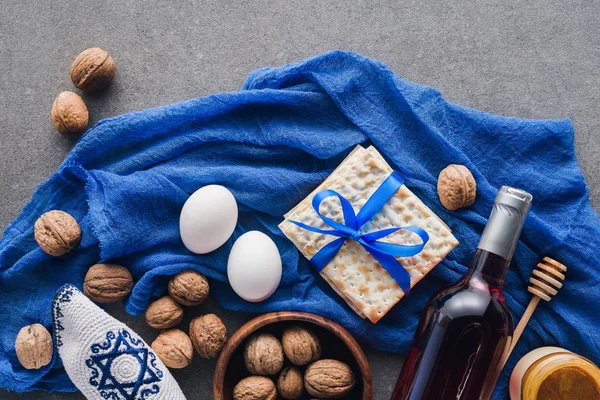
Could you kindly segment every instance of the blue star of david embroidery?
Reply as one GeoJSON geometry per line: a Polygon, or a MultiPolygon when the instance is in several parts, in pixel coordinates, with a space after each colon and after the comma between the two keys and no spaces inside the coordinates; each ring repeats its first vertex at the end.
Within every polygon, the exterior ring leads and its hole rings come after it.
{"type": "Polygon", "coordinates": [[[103,398],[118,400],[123,399],[128,400],[143,399],[152,394],[156,394],[161,390],[157,383],[161,381],[163,374],[156,366],[156,356],[148,350],[143,342],[134,338],[125,330],[120,330],[116,333],[111,331],[106,334],[106,341],[91,345],[92,356],[85,363],[91,370],[90,384],[98,388],[103,398]],[[120,362],[128,363],[126,376],[119,376],[119,372],[115,373],[113,368],[118,367],[120,362]],[[139,372],[135,371],[139,366],[139,372]]]}

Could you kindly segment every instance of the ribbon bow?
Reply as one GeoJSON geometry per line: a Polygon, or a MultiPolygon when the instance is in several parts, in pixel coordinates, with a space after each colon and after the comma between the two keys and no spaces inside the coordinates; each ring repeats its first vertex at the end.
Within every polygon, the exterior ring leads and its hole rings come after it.
{"type": "Polygon", "coordinates": [[[316,228],[297,221],[289,221],[300,227],[313,232],[340,237],[326,245],[313,256],[310,262],[319,272],[332,260],[339,251],[346,239],[357,241],[374,257],[393,278],[407,295],[410,291],[410,275],[394,257],[407,257],[419,254],[429,240],[429,236],[426,231],[416,226],[408,226],[396,228],[389,228],[364,234],[361,229],[381,208],[396,192],[403,185],[403,180],[395,170],[386,179],[367,201],[357,215],[348,200],[335,191],[328,189],[319,192],[313,197],[312,204],[314,210],[325,223],[334,229],[329,230],[316,228]],[[337,197],[341,203],[344,220],[343,224],[335,221],[321,214],[319,210],[321,202],[329,197],[337,197]],[[404,245],[381,242],[377,240],[400,230],[410,231],[421,237],[422,243],[417,245],[404,245]]]}

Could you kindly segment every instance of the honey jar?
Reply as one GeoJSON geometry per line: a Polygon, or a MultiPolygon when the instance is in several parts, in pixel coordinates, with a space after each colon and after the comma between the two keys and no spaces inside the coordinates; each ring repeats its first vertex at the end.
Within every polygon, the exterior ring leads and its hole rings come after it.
{"type": "Polygon", "coordinates": [[[510,400],[566,400],[570,399],[585,400],[600,400],[600,369],[590,361],[583,357],[561,348],[555,347],[542,347],[529,352],[518,362],[513,371],[510,380],[510,400]]]}

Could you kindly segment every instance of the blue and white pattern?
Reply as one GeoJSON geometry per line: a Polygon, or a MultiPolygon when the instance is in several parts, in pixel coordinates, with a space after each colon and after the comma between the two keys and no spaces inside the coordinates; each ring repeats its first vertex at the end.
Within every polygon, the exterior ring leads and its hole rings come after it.
{"type": "Polygon", "coordinates": [[[91,349],[92,355],[86,361],[86,365],[90,368],[91,374],[89,381],[91,385],[97,387],[103,397],[107,399],[120,399],[133,400],[137,398],[145,399],[160,392],[160,386],[156,383],[161,381],[163,373],[156,365],[156,357],[154,353],[150,352],[143,341],[133,338],[127,330],[123,329],[116,332],[110,331],[106,333],[106,340],[101,343],[92,344],[91,349]]]}
{"type": "Polygon", "coordinates": [[[57,306],[61,303],[69,303],[74,292],[74,289],[77,290],[74,286],[70,285],[65,285],[57,292],[53,301],[53,323],[55,339],[57,347],[62,346],[62,342],[61,333],[64,329],[61,323],[61,319],[63,315],[59,306],[57,306]]]}
{"type": "Polygon", "coordinates": [[[75,385],[87,399],[102,400],[186,400],[176,381],[148,344],[124,324],[109,315],[97,306],[73,285],[66,285],[56,293],[52,307],[54,331],[59,354],[67,373],[75,385]]]}

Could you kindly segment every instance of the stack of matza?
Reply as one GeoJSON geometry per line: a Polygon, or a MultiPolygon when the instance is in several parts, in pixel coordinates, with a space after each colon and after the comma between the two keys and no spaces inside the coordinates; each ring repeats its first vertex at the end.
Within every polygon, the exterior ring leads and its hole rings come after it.
{"type": "MultiPolygon", "coordinates": [[[[311,194],[285,215],[286,219],[279,225],[284,234],[292,241],[304,256],[310,259],[322,248],[338,237],[308,231],[290,222],[294,220],[321,229],[330,229],[313,210],[311,202],[315,194],[321,190],[332,189],[350,201],[356,214],[393,170],[374,147],[365,148],[357,146],[332,174],[311,194]]],[[[340,251],[321,272],[322,276],[332,287],[361,317],[370,319],[374,323],[384,316],[405,294],[385,269],[358,242],[346,240],[340,251]]],[[[362,232],[366,233],[387,228],[414,225],[426,230],[430,239],[421,253],[415,256],[397,259],[411,275],[411,288],[448,254],[458,243],[448,227],[403,184],[373,218],[362,227],[362,232]]],[[[341,205],[336,198],[327,198],[321,204],[320,213],[339,222],[343,222],[341,205]]],[[[416,235],[403,230],[379,240],[396,244],[419,244],[422,240],[416,235]]]]}

